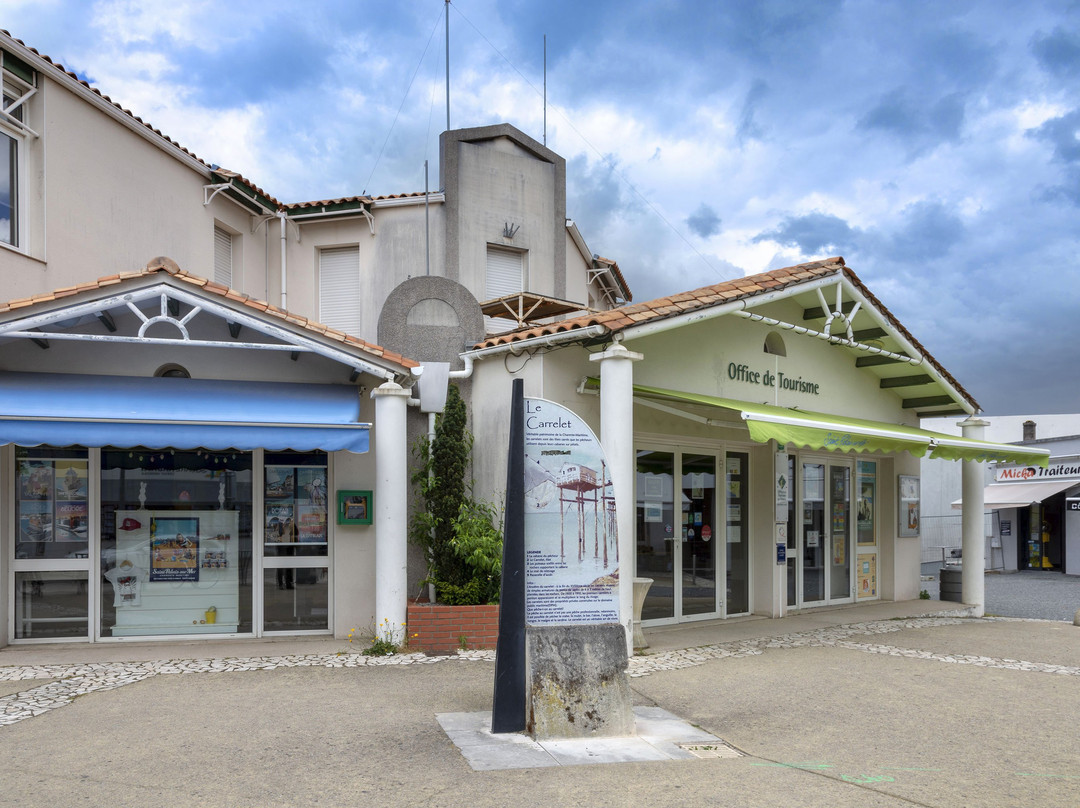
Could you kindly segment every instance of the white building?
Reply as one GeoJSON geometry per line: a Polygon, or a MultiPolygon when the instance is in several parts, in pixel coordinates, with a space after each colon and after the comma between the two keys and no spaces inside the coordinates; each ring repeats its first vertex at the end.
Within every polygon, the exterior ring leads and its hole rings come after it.
{"type": "Polygon", "coordinates": [[[429,387],[447,370],[471,402],[477,495],[497,501],[504,486],[510,379],[524,378],[527,395],[553,399],[580,414],[605,443],[619,511],[623,623],[628,619],[631,572],[655,579],[644,617],[662,622],[756,613],[779,616],[795,608],[917,596],[919,547],[902,520],[915,505],[900,479],[918,474],[918,455],[1039,462],[1046,453],[922,432],[919,417],[977,413],[977,405],[839,259],[813,262],[636,305],[616,263],[593,256],[566,210],[564,159],[506,124],[442,134],[439,192],[282,203],[235,173],[207,164],[5,32],[0,35],[4,86],[0,144],[8,151],[1,187],[0,273],[7,293],[0,317],[0,643],[203,635],[243,637],[398,626],[424,572],[424,560],[407,546],[410,443],[428,429],[428,417],[415,409],[417,371],[424,365],[429,387]],[[793,496],[776,499],[778,478],[790,481],[793,496]]]}

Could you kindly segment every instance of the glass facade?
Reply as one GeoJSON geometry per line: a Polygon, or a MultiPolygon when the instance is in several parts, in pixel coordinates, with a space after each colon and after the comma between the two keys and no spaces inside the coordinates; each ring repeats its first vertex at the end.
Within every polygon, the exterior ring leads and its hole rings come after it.
{"type": "Polygon", "coordinates": [[[251,564],[252,552],[252,456],[244,452],[210,452],[203,450],[150,450],[139,448],[101,451],[100,567],[102,576],[99,636],[118,637],[252,632],[251,564]]]}
{"type": "Polygon", "coordinates": [[[266,453],[261,464],[251,452],[135,448],[95,450],[37,447],[15,449],[14,541],[9,550],[14,568],[13,640],[94,639],[312,631],[325,632],[332,630],[327,453],[266,453]]]}

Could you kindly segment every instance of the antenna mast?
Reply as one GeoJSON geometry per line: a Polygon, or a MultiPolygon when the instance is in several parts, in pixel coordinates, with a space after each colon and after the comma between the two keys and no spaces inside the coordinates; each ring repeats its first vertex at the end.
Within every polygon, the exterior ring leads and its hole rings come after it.
{"type": "Polygon", "coordinates": [[[543,63],[544,77],[543,100],[543,145],[546,145],[546,132],[547,94],[546,54],[546,33],[543,38],[543,63]]]}
{"type": "Polygon", "coordinates": [[[446,128],[448,132],[450,129],[450,43],[449,20],[449,12],[450,0],[445,0],[445,35],[446,43],[445,47],[446,51],[446,128]]]}

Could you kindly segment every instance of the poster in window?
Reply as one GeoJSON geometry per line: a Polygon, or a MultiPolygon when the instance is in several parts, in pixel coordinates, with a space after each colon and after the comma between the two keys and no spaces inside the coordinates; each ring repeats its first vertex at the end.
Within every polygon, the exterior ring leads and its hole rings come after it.
{"type": "Polygon", "coordinates": [[[857,577],[857,596],[860,599],[877,597],[876,572],[876,553],[870,553],[864,554],[860,553],[857,557],[858,572],[857,577]]]}
{"type": "Polygon", "coordinates": [[[898,480],[899,499],[898,516],[898,535],[902,537],[918,537],[920,530],[920,478],[915,476],[899,475],[898,480]]]}
{"type": "Polygon", "coordinates": [[[833,566],[844,566],[846,563],[846,549],[847,543],[845,535],[834,535],[832,543],[833,566]]]}
{"type": "Polygon", "coordinates": [[[174,582],[199,581],[199,519],[191,517],[173,517],[171,518],[152,518],[150,524],[151,563],[149,574],[149,582],[170,581],[174,582]]]}
{"type": "Polygon", "coordinates": [[[291,466],[267,466],[265,470],[265,487],[264,496],[267,501],[293,499],[295,492],[295,468],[291,466]]]}
{"type": "Polygon", "coordinates": [[[21,500],[50,500],[53,489],[53,469],[51,461],[20,460],[19,465],[19,495],[21,500]]]}
{"type": "Polygon", "coordinates": [[[857,506],[857,540],[859,544],[874,544],[876,540],[875,517],[876,483],[876,464],[871,461],[858,461],[857,466],[857,489],[858,493],[857,506]]]}
{"type": "Polygon", "coordinates": [[[299,534],[299,541],[303,543],[325,543],[327,539],[327,512],[325,506],[311,505],[313,506],[299,506],[299,520],[298,524],[299,534]]]}
{"type": "Polygon", "coordinates": [[[302,467],[297,470],[299,485],[297,494],[299,499],[312,506],[322,506],[325,513],[327,502],[326,469],[320,467],[312,468],[302,467]]]}
{"type": "Polygon", "coordinates": [[[294,520],[294,504],[268,503],[265,506],[265,540],[270,543],[293,541],[291,528],[294,520]]]}
{"type": "Polygon", "coordinates": [[[834,534],[846,534],[847,509],[845,503],[834,503],[832,507],[832,530],[834,534]]]}

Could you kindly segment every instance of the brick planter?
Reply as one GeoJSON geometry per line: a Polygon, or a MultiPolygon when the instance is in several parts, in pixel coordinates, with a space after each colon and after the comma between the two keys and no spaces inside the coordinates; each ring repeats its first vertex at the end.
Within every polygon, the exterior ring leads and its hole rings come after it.
{"type": "Polygon", "coordinates": [[[410,602],[407,611],[407,637],[410,650],[420,650],[430,653],[444,653],[457,651],[462,648],[463,637],[467,649],[494,649],[497,644],[499,605],[452,606],[422,602],[410,602]]]}

